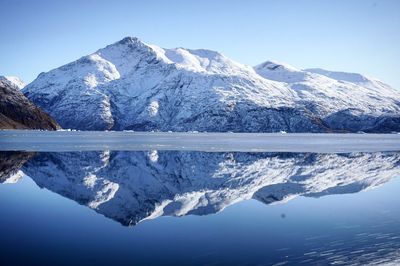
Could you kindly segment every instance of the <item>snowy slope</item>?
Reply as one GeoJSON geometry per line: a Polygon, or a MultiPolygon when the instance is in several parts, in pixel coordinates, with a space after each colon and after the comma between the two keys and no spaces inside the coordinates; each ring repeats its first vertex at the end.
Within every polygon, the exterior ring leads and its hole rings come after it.
{"type": "Polygon", "coordinates": [[[92,54],[81,58],[74,62],[40,75],[23,90],[27,97],[43,108],[59,121],[62,127],[89,130],[103,130],[107,129],[120,130],[129,129],[145,131],[155,130],[168,131],[186,131],[190,130],[207,131],[272,132],[284,130],[290,132],[325,132],[334,130],[386,132],[400,130],[400,92],[378,81],[358,83],[339,80],[315,72],[298,70],[291,66],[267,62],[253,68],[234,61],[217,52],[203,49],[195,50],[182,48],[164,49],[154,45],[148,45],[135,38],[127,37],[92,54]]]}
{"type": "Polygon", "coordinates": [[[371,131],[383,132],[398,131],[396,124],[399,124],[400,91],[394,89],[380,81],[368,78],[360,74],[350,73],[335,72],[318,69],[299,70],[287,65],[273,62],[267,62],[255,67],[256,72],[266,78],[284,82],[292,89],[298,102],[303,102],[311,110],[318,113],[323,119],[327,126],[331,128],[356,131],[374,128],[371,131]]]}
{"type": "Polygon", "coordinates": [[[367,78],[367,77],[357,73],[351,73],[334,71],[330,71],[319,68],[311,68],[309,69],[305,69],[305,71],[313,73],[316,73],[337,80],[345,81],[357,84],[358,83],[365,83],[373,81],[373,79],[367,78]]]}
{"type": "Polygon", "coordinates": [[[23,172],[29,176],[40,186],[67,197],[125,225],[133,225],[145,219],[153,219],[160,216],[206,215],[218,212],[231,205],[247,199],[256,199],[266,204],[281,203],[299,196],[319,197],[334,194],[354,193],[380,185],[399,175],[400,156],[394,153],[321,154],[267,153],[214,153],[165,151],[139,152],[107,152],[42,153],[23,166],[23,172]]]}

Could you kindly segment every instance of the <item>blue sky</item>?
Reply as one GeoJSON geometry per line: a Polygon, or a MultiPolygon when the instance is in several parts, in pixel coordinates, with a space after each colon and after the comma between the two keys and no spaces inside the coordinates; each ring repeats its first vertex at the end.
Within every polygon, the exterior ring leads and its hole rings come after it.
{"type": "Polygon", "coordinates": [[[400,90],[400,1],[394,0],[275,0],[271,1],[265,0],[240,1],[230,0],[174,1],[118,1],[70,0],[66,1],[0,0],[0,75],[17,75],[27,82],[32,81],[40,72],[47,71],[79,58],[126,36],[137,36],[145,42],[165,47],[205,48],[219,51],[228,56],[244,64],[255,65],[267,60],[274,60],[288,63],[298,68],[321,67],[326,69],[356,72],[379,78],[400,90]]]}

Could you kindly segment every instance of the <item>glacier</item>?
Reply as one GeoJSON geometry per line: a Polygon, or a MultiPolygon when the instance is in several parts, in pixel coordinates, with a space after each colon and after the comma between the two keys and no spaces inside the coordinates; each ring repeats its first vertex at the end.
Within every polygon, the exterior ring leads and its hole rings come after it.
{"type": "Polygon", "coordinates": [[[86,130],[182,131],[235,132],[359,132],[357,131],[387,133],[400,130],[400,91],[376,79],[353,73],[346,73],[314,69],[301,70],[286,64],[268,61],[252,67],[241,64],[217,52],[203,49],[190,49],[180,48],[166,49],[153,45],[149,45],[133,37],[128,37],[68,64],[39,75],[34,81],[22,89],[23,93],[32,101],[54,117],[63,128],[86,130]]]}

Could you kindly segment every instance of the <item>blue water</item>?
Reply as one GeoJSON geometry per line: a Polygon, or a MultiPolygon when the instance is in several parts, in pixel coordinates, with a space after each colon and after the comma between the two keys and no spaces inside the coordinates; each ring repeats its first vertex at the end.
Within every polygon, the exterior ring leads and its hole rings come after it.
{"type": "MultiPolygon", "coordinates": [[[[106,158],[99,152],[85,153],[45,153],[32,155],[19,169],[26,173],[17,183],[0,183],[0,265],[253,265],[363,265],[375,262],[400,261],[400,203],[399,154],[372,156],[363,154],[349,155],[273,154],[166,152],[158,152],[156,160],[151,152],[111,152],[106,158]],[[84,181],[88,173],[95,173],[98,178],[119,184],[114,196],[93,207],[87,198],[94,199],[101,188],[84,181]],[[202,193],[212,191],[201,201],[209,200],[181,215],[183,203],[178,200],[189,193],[202,193]],[[241,171],[229,174],[220,164],[228,161],[230,170],[256,164],[256,168],[271,175],[259,177],[257,172],[241,171]],[[143,220],[156,205],[167,200],[173,200],[171,204],[164,208],[164,215],[143,220]],[[257,187],[254,182],[268,181],[273,175],[266,170],[277,165],[281,172],[274,177],[274,185],[257,187]],[[353,177],[355,166],[365,161],[365,177],[353,177]],[[333,184],[331,180],[332,168],[337,169],[340,182],[333,184]],[[319,182],[331,184],[318,194],[314,188],[322,186],[319,182]],[[241,190],[233,196],[228,197],[224,194],[227,189],[241,190]],[[256,196],[246,194],[249,187],[256,187],[256,196]],[[224,169],[222,176],[211,175],[216,169],[224,169]],[[297,173],[284,173],[291,166],[297,173]],[[319,170],[322,177],[313,179],[319,170]],[[260,162],[271,162],[264,168],[260,162]],[[344,166],[353,163],[354,167],[349,169],[344,166]],[[226,208],[217,209],[228,201],[226,208]],[[133,205],[137,197],[140,204],[133,205]],[[343,160],[343,164],[332,165],[343,160]],[[283,199],[281,195],[291,195],[283,199]],[[320,166],[326,162],[326,168],[320,166]],[[161,184],[160,190],[155,189],[161,184]]],[[[5,153],[2,158],[11,158],[13,154],[5,153]]]]}

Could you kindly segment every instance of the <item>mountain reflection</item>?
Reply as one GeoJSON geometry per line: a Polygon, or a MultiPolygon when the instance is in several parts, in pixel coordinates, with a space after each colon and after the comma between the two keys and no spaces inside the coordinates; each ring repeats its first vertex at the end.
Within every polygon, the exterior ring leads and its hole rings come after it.
{"type": "Polygon", "coordinates": [[[20,152],[4,151],[0,151],[0,183],[15,183],[21,178],[23,174],[19,171],[22,166],[30,159],[34,156],[34,153],[28,152],[20,152]]]}
{"type": "Polygon", "coordinates": [[[145,219],[153,219],[160,216],[206,215],[218,212],[228,206],[246,199],[255,199],[266,204],[285,202],[297,196],[316,197],[334,194],[355,193],[384,183],[400,173],[400,153],[313,154],[277,153],[215,153],[174,151],[128,152],[106,152],[95,152],[40,153],[34,156],[30,153],[0,153],[0,182],[13,179],[19,168],[39,186],[45,188],[93,209],[97,212],[124,225],[134,225],[145,219]]]}

